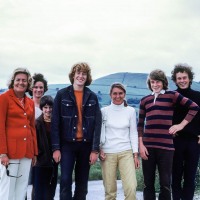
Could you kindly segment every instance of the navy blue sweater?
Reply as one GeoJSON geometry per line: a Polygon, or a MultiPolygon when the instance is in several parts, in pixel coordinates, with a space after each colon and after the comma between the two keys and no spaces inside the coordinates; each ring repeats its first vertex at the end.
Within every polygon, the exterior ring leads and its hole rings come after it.
{"type": "MultiPolygon", "coordinates": [[[[196,138],[198,134],[199,136],[200,134],[200,110],[195,117],[193,119],[188,125],[184,127],[184,129],[178,132],[178,137],[191,138],[196,138]]],[[[182,89],[178,88],[177,91],[184,96],[190,99],[200,106],[200,92],[198,91],[193,90],[190,88],[186,89],[182,89]]],[[[173,124],[176,124],[181,122],[184,118],[188,111],[188,108],[185,107],[180,105],[176,105],[174,112],[173,119],[173,124]]]]}

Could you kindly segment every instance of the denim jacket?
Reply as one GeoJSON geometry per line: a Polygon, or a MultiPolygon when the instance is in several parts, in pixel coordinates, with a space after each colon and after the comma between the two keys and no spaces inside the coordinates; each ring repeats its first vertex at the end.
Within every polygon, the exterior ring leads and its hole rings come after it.
{"type": "MultiPolygon", "coordinates": [[[[51,131],[52,151],[60,150],[62,145],[67,141],[75,142],[77,128],[78,118],[78,112],[73,88],[72,84],[66,88],[64,88],[58,91],[54,101],[52,120],[51,127],[51,131]]],[[[83,95],[82,116],[83,142],[92,142],[92,151],[99,151],[100,136],[101,130],[101,124],[102,120],[101,113],[98,101],[96,94],[92,92],[89,88],[85,87],[83,95]]]]}

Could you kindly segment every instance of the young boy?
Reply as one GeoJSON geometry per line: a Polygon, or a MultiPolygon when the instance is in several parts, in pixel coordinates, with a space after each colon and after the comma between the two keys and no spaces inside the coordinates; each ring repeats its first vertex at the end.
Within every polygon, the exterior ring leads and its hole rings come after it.
{"type": "Polygon", "coordinates": [[[40,109],[42,110],[42,114],[36,119],[36,129],[37,137],[38,149],[39,153],[37,158],[37,162],[35,166],[33,168],[33,176],[34,200],[53,200],[55,193],[57,184],[58,168],[58,164],[53,161],[53,154],[51,148],[51,141],[50,134],[51,120],[53,103],[53,99],[50,95],[46,95],[41,98],[40,103],[40,109]]]}
{"type": "Polygon", "coordinates": [[[73,66],[69,75],[71,85],[58,91],[54,101],[51,134],[53,155],[55,162],[61,162],[60,200],[72,200],[72,196],[73,196],[73,200],[86,200],[88,180],[90,165],[94,165],[98,157],[100,138],[102,117],[97,97],[87,86],[92,82],[91,71],[89,65],[86,63],[78,63],[73,66]],[[74,196],[72,193],[72,179],[73,169],[75,173],[75,187],[74,196]]]}
{"type": "Polygon", "coordinates": [[[167,200],[171,200],[171,191],[170,187],[171,183],[171,176],[173,156],[174,152],[173,137],[174,134],[184,128],[193,118],[196,114],[199,108],[197,104],[186,98],[177,92],[171,91],[167,91],[168,87],[168,81],[166,76],[163,71],[158,69],[151,72],[149,75],[147,80],[148,86],[152,93],[142,98],[140,103],[139,118],[138,126],[139,140],[139,147],[140,155],[142,159],[142,164],[144,179],[144,200],[155,200],[155,186],[154,188],[156,166],[158,167],[160,187],[159,199],[167,200]],[[184,119],[178,124],[172,126],[172,119],[175,106],[179,104],[188,108],[189,110],[184,119]]]}

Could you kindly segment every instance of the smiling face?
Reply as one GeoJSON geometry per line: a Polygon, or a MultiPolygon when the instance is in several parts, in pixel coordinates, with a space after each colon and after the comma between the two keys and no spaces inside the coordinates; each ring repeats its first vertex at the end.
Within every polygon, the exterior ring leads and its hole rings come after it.
{"type": "Polygon", "coordinates": [[[190,80],[188,74],[185,72],[181,73],[183,72],[180,72],[176,73],[176,81],[175,82],[177,86],[181,89],[185,89],[189,88],[190,84],[190,80]]]}
{"type": "Polygon", "coordinates": [[[14,79],[13,89],[17,97],[23,97],[27,89],[28,85],[28,77],[27,75],[23,73],[20,73],[16,75],[14,79]]]}
{"type": "Polygon", "coordinates": [[[85,72],[76,70],[76,71],[74,75],[74,80],[73,85],[75,89],[83,88],[84,87],[87,80],[87,73],[85,72]]]}
{"type": "Polygon", "coordinates": [[[160,92],[163,88],[163,82],[159,80],[156,80],[150,79],[150,84],[151,88],[154,93],[160,93],[160,92]]]}
{"type": "Polygon", "coordinates": [[[125,92],[121,89],[116,87],[114,87],[111,92],[110,95],[111,99],[113,103],[113,104],[117,105],[121,105],[124,101],[125,96],[125,92]]]}
{"type": "Polygon", "coordinates": [[[46,104],[42,109],[43,115],[45,120],[46,119],[51,119],[52,110],[52,106],[46,104]]]}
{"type": "Polygon", "coordinates": [[[37,82],[36,82],[33,88],[32,94],[33,92],[33,97],[37,98],[41,98],[44,94],[44,83],[39,81],[37,82]]]}

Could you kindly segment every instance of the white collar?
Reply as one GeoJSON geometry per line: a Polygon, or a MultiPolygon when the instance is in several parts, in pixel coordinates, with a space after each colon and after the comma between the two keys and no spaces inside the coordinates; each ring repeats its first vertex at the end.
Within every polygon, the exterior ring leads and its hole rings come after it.
{"type": "MultiPolygon", "coordinates": [[[[160,94],[164,94],[166,92],[163,88],[159,93],[160,94]]],[[[155,95],[155,92],[150,93],[153,95],[155,95]]]]}

